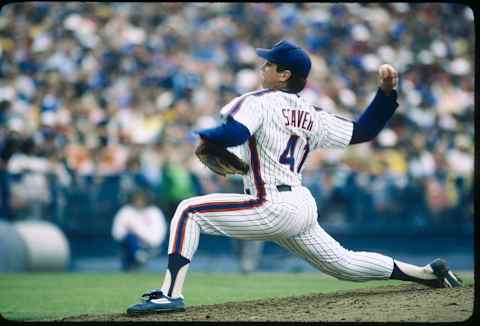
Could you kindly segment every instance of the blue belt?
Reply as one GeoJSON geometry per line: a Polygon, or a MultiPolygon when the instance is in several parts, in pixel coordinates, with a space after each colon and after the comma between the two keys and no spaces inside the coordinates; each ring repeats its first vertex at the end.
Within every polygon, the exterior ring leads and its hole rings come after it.
{"type": "MultiPolygon", "coordinates": [[[[279,192],[282,192],[291,191],[292,187],[288,185],[277,185],[276,187],[279,192]]],[[[252,194],[250,190],[250,189],[246,188],[248,189],[245,189],[245,193],[249,195],[251,195],[252,194]]]]}

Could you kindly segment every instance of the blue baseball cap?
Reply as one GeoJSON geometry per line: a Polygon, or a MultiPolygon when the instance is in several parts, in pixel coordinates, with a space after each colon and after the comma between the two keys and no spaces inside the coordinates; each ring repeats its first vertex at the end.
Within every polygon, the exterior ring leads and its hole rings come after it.
{"type": "Polygon", "coordinates": [[[256,48],[257,55],[263,58],[272,63],[284,66],[294,74],[298,75],[306,79],[308,77],[311,67],[311,61],[307,53],[301,48],[294,44],[284,40],[282,40],[274,45],[272,49],[256,48]]]}

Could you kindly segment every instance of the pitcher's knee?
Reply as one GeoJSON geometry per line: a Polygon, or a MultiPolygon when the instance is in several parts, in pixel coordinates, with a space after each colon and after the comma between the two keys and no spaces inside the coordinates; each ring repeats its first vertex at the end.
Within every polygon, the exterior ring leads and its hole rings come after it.
{"type": "Polygon", "coordinates": [[[176,212],[177,213],[178,211],[182,211],[186,209],[190,206],[192,205],[192,200],[190,197],[189,199],[185,199],[180,202],[177,207],[176,212]]]}
{"type": "Polygon", "coordinates": [[[188,218],[188,213],[189,214],[188,210],[190,206],[190,200],[186,199],[180,202],[177,207],[173,217],[170,224],[171,228],[175,228],[182,218],[188,218]]]}

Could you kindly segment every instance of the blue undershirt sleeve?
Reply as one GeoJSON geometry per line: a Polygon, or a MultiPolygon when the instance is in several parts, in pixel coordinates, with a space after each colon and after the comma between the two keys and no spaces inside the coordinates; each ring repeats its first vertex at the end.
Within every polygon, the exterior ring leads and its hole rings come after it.
{"type": "Polygon", "coordinates": [[[228,116],[225,123],[213,128],[205,129],[196,132],[201,138],[212,142],[225,147],[230,147],[240,145],[242,144],[250,138],[250,133],[247,127],[233,119],[231,116],[228,116]]]}
{"type": "Polygon", "coordinates": [[[356,121],[353,122],[354,126],[351,141],[350,139],[350,144],[356,144],[369,141],[376,137],[378,134],[384,127],[395,111],[398,106],[397,100],[397,92],[394,90],[391,91],[390,95],[386,96],[381,88],[379,88],[374,99],[367,108],[356,121]]]}

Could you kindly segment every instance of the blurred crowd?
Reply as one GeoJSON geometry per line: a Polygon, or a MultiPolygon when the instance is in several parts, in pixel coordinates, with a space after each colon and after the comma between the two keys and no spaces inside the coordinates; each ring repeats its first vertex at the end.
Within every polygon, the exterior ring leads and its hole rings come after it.
{"type": "Polygon", "coordinates": [[[12,220],[25,214],[54,220],[67,228],[79,228],[104,222],[107,233],[113,217],[129,192],[138,187],[149,190],[169,220],[178,201],[191,196],[213,192],[242,191],[240,179],[216,177],[192,155],[196,142],[192,130],[213,126],[218,122],[220,108],[235,96],[259,88],[257,70],[260,63],[253,50],[257,47],[270,47],[281,39],[288,39],[304,47],[311,55],[313,66],[304,96],[327,111],[354,119],[364,110],[376,91],[378,65],[392,63],[399,72],[399,110],[375,141],[339,150],[313,152],[307,161],[304,182],[314,193],[319,207],[319,220],[323,223],[398,223],[420,226],[473,223],[474,109],[474,15],[468,6],[450,3],[387,3],[383,4],[333,3],[138,3],[30,2],[4,5],[0,12],[0,76],[1,216],[12,220]]]}

